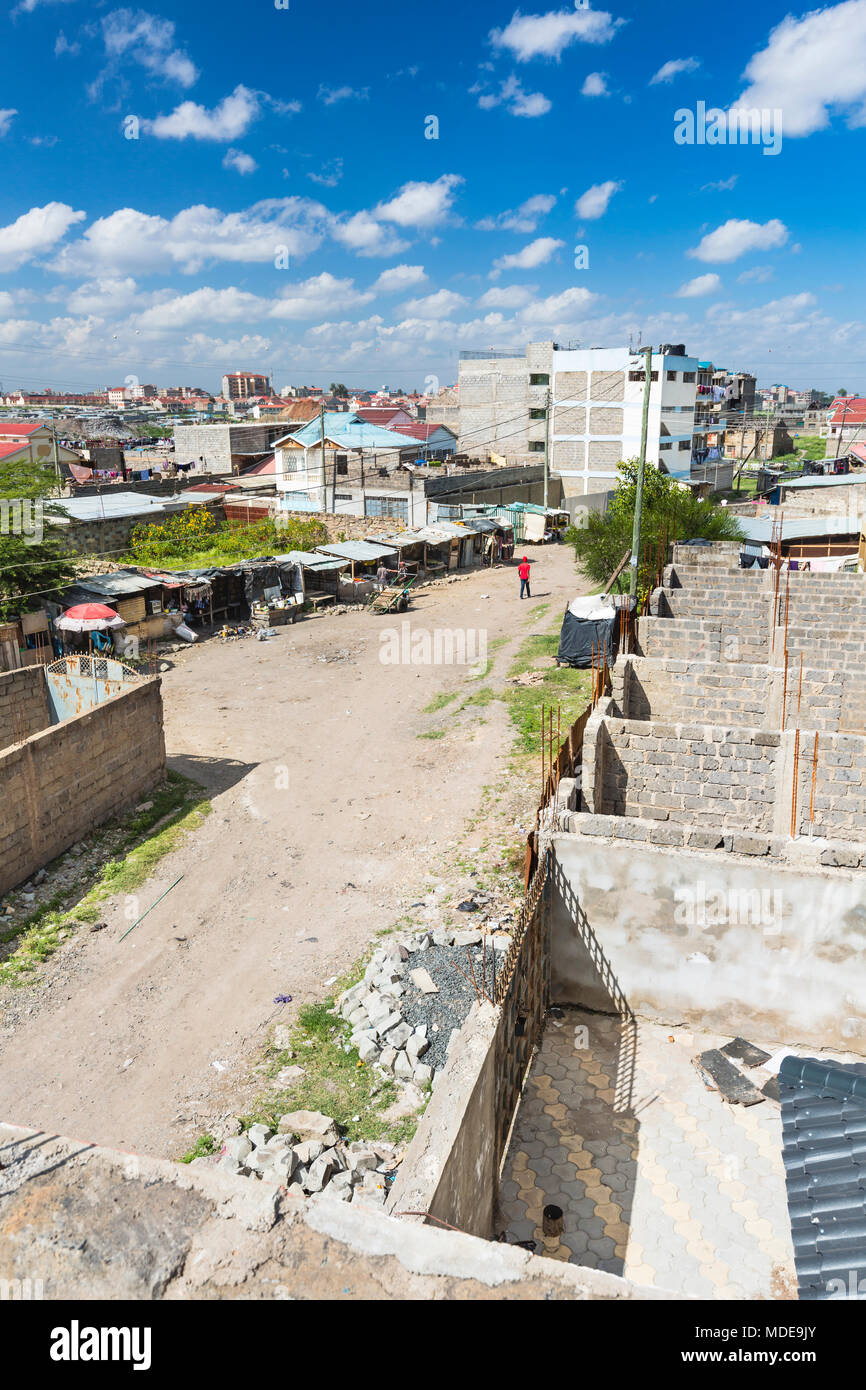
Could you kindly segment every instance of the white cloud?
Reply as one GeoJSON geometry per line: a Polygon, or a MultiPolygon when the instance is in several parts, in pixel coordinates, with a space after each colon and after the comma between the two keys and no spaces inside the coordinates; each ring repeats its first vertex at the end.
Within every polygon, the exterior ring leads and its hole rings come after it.
{"type": "Polygon", "coordinates": [[[449,290],[443,289],[435,293],[422,298],[408,301],[401,306],[401,311],[411,317],[422,319],[438,319],[447,318],[454,314],[468,302],[464,296],[449,290]]]}
{"type": "Polygon", "coordinates": [[[831,112],[845,113],[851,127],[866,125],[866,3],[862,0],[846,0],[839,4],[812,10],[800,19],[789,15],[771,32],[767,46],[752,57],[743,75],[748,84],[735,105],[783,110],[784,136],[806,136],[829,125],[831,112]]]}
{"type": "Polygon", "coordinates": [[[408,248],[411,243],[402,239],[389,227],[383,226],[370,212],[362,211],[344,218],[335,218],[331,224],[330,229],[332,238],[357,255],[368,257],[398,255],[408,248]]]}
{"type": "Polygon", "coordinates": [[[732,191],[736,184],[739,176],[735,174],[724,180],[713,181],[701,186],[700,191],[732,191]]]}
{"type": "Polygon", "coordinates": [[[0,270],[10,271],[16,269],[53,247],[75,223],[85,219],[86,212],[76,211],[66,204],[53,202],[41,207],[34,207],[7,226],[0,228],[0,270]]]}
{"type": "Polygon", "coordinates": [[[263,317],[268,303],[256,295],[231,287],[219,290],[208,287],[203,287],[185,295],[172,297],[146,310],[137,318],[136,323],[141,329],[161,331],[183,329],[202,322],[221,322],[244,321],[254,317],[263,317]]]}
{"type": "Polygon", "coordinates": [[[78,241],[63,249],[51,268],[64,273],[93,274],[167,271],[177,267],[185,273],[194,273],[206,264],[224,262],[273,263],[280,247],[286,246],[289,254],[300,258],[320,246],[332,215],[320,204],[301,198],[267,199],[242,212],[227,214],[200,204],[183,210],[170,220],[126,207],[94,222],[78,241]]]}
{"type": "Polygon", "coordinates": [[[72,0],[19,0],[19,3],[12,9],[11,14],[13,18],[19,13],[31,13],[42,5],[58,3],[70,3],[72,0]]]}
{"type": "Polygon", "coordinates": [[[517,10],[504,30],[491,30],[490,41],[494,46],[508,49],[518,61],[525,62],[537,57],[559,58],[564,50],[574,42],[605,43],[612,39],[617,29],[624,21],[614,20],[608,12],[587,9],[551,11],[540,15],[522,15],[517,10]]]}
{"type": "Polygon", "coordinates": [[[684,59],[669,60],[662,65],[650,80],[650,85],[665,84],[670,84],[676,76],[682,73],[691,73],[697,71],[700,66],[700,61],[692,57],[684,59]]]}
{"type": "Polygon", "coordinates": [[[242,175],[254,172],[258,166],[254,158],[243,151],[230,147],[227,151],[222,162],[223,167],[233,169],[242,175]]]}
{"type": "Polygon", "coordinates": [[[271,308],[270,316],[274,318],[297,319],[308,319],[323,313],[343,312],[368,303],[376,297],[372,291],[363,292],[355,289],[352,279],[338,279],[326,272],[302,282],[288,286],[271,308]]]}
{"type": "Polygon", "coordinates": [[[260,113],[259,94],[239,85],[211,111],[193,101],[185,101],[169,114],[145,123],[145,128],[157,138],[182,140],[188,138],[219,141],[231,141],[243,136],[260,113]]]}
{"type": "Polygon", "coordinates": [[[695,298],[718,292],[721,288],[721,279],[716,273],[707,273],[684,283],[676,293],[679,298],[695,298]]]}
{"type": "Polygon", "coordinates": [[[402,227],[412,227],[425,228],[434,226],[445,221],[451,210],[455,191],[464,181],[460,175],[446,174],[433,182],[410,182],[404,185],[393,199],[378,205],[374,211],[374,216],[380,220],[391,221],[402,227]]]}
{"type": "Polygon", "coordinates": [[[476,225],[477,230],[491,231],[502,229],[515,231],[525,235],[535,231],[540,220],[551,211],[557,200],[555,195],[538,194],[527,199],[515,210],[508,210],[495,217],[488,217],[480,220],[476,225]]]}
{"type": "Polygon", "coordinates": [[[18,113],[17,109],[11,108],[0,109],[0,138],[6,135],[11,127],[12,120],[18,113]]]}
{"type": "Polygon", "coordinates": [[[479,93],[478,105],[481,109],[490,110],[506,102],[510,113],[516,116],[537,117],[546,114],[551,108],[552,104],[548,98],[541,93],[526,93],[517,77],[513,74],[501,82],[498,92],[488,92],[479,83],[469,90],[472,94],[479,93]]]}
{"type": "Polygon", "coordinates": [[[598,296],[583,288],[575,288],[538,300],[533,300],[522,312],[520,316],[522,322],[533,324],[548,324],[552,327],[555,323],[572,322],[571,316],[577,311],[583,312],[598,296]]]}
{"type": "Polygon", "coordinates": [[[600,72],[594,72],[587,75],[581,89],[581,95],[589,97],[605,96],[610,94],[607,85],[607,74],[600,72]]]}
{"type": "Polygon", "coordinates": [[[537,290],[537,286],[525,286],[513,285],[490,288],[477,301],[479,307],[495,309],[518,309],[523,307],[531,301],[534,294],[537,290]]]}
{"type": "Polygon", "coordinates": [[[108,313],[116,314],[128,311],[138,302],[138,289],[135,281],[132,277],[118,278],[103,277],[80,285],[69,296],[66,302],[66,306],[70,314],[96,315],[108,313]]]}
{"type": "Polygon", "coordinates": [[[318,90],[317,97],[326,105],[332,105],[339,102],[352,99],[365,101],[369,99],[369,88],[355,89],[348,85],[337,88],[329,88],[325,84],[321,84],[318,90]]]}
{"type": "Polygon", "coordinates": [[[62,29],[58,34],[54,48],[54,53],[56,57],[62,56],[64,54],[77,55],[80,51],[80,44],[77,42],[70,43],[67,39],[62,29]]]}
{"type": "Polygon", "coordinates": [[[326,163],[318,173],[308,173],[307,178],[320,185],[327,187],[336,187],[342,178],[343,174],[343,159],[338,156],[326,163]]]}
{"type": "Polygon", "coordinates": [[[494,270],[498,272],[510,269],[532,269],[548,262],[557,250],[565,246],[564,241],[548,237],[542,237],[534,240],[516,253],[506,255],[494,261],[494,270]]]}
{"type": "Polygon", "coordinates": [[[373,286],[374,290],[381,293],[388,293],[404,291],[422,282],[427,279],[423,266],[402,264],[387,269],[380,274],[373,286]]]}
{"type": "Polygon", "coordinates": [[[746,219],[730,219],[711,233],[704,236],[698,246],[689,250],[688,255],[701,261],[722,263],[731,262],[750,251],[774,249],[784,245],[788,237],[788,230],[780,220],[772,219],[763,225],[746,219]]]}
{"type": "Polygon", "coordinates": [[[753,282],[756,283],[764,283],[770,280],[774,274],[774,268],[770,266],[756,266],[747,271],[741,273],[737,278],[737,283],[744,284],[753,282]]]}
{"type": "Polygon", "coordinates": [[[575,204],[575,210],[580,219],[591,220],[599,219],[606,212],[611,199],[616,192],[620,191],[623,186],[621,182],[607,181],[601,184],[590,187],[578,198],[575,204]]]}
{"type": "Polygon", "coordinates": [[[106,54],[110,68],[128,60],[139,64],[153,74],[186,88],[193,86],[199,75],[196,66],[181,49],[174,45],[175,25],[171,20],[161,18],[140,10],[136,11],[124,8],[113,12],[102,18],[102,31],[106,54]]]}

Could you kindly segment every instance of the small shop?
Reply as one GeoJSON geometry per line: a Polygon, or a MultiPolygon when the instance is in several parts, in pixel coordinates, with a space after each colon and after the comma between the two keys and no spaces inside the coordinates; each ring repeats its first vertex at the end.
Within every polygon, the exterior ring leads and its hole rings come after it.
{"type": "Polygon", "coordinates": [[[380,569],[397,569],[397,551],[393,546],[355,540],[351,541],[331,543],[316,547],[316,552],[329,558],[347,560],[349,564],[349,573],[340,574],[338,585],[338,597],[341,602],[354,603],[366,602],[378,589],[380,581],[376,578],[380,569]]]}
{"type": "Polygon", "coordinates": [[[334,604],[338,600],[340,576],[349,566],[349,561],[326,557],[315,553],[293,551],[283,558],[300,566],[303,572],[304,588],[304,602],[315,611],[322,607],[334,604]]]}
{"type": "Polygon", "coordinates": [[[570,513],[566,510],[542,506],[538,504],[517,502],[510,505],[511,512],[521,513],[523,517],[523,541],[540,543],[561,542],[571,522],[570,513]]]}

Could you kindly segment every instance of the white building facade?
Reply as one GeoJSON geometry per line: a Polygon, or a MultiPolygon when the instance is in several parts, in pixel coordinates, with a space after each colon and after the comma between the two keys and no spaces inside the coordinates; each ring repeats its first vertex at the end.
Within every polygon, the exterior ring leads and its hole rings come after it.
{"type": "MultiPolygon", "coordinates": [[[[564,486],[567,496],[608,490],[616,476],[619,461],[637,456],[640,448],[645,358],[626,348],[565,349],[552,342],[528,344],[525,354],[462,354],[460,362],[460,451],[471,455],[490,454],[509,463],[544,461],[549,414],[550,470],[571,481],[564,486]]],[[[693,445],[698,362],[680,345],[665,346],[652,355],[647,453],[647,462],[678,476],[689,476],[693,445]]]]}

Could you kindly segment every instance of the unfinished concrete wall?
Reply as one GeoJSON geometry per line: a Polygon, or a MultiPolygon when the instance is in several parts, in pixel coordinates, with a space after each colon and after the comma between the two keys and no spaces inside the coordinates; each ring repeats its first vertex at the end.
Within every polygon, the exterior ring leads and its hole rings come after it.
{"type": "Polygon", "coordinates": [[[164,775],[165,761],[162,708],[159,678],[138,682],[127,691],[83,714],[38,732],[25,742],[0,751],[0,894],[6,892],[111,816],[134,804],[164,775]]]}
{"type": "Polygon", "coordinates": [[[781,735],[755,728],[732,728],[695,724],[672,724],[608,718],[603,714],[588,721],[584,739],[582,808],[590,812],[722,828],[773,832],[776,792],[776,765],[781,735]]]}
{"type": "Polygon", "coordinates": [[[553,897],[551,907],[551,1001],[612,1012],[612,986],[621,989],[634,1013],[660,1022],[778,1041],[781,1046],[828,1047],[866,1053],[862,1023],[863,1001],[866,996],[866,914],[861,875],[838,869],[822,873],[726,855],[677,854],[625,842],[560,835],[554,837],[553,897]]]}
{"type": "MultiPolygon", "coordinates": [[[[816,747],[814,738],[801,732],[798,763],[797,831],[801,834],[808,834],[810,830],[810,813],[814,813],[811,828],[815,836],[856,843],[866,842],[866,738],[848,734],[819,734],[816,747]]],[[[793,751],[786,760],[793,765],[793,751]]]]}
{"type": "Polygon", "coordinates": [[[500,1020],[496,1010],[487,1003],[473,1006],[435,1088],[433,1096],[408,1151],[387,1204],[388,1212],[425,1212],[468,1233],[489,1239],[492,1235],[498,1172],[496,1109],[496,1035],[500,1020]]]}
{"type": "Polygon", "coordinates": [[[43,666],[39,665],[22,668],[0,674],[0,751],[13,743],[21,742],[51,723],[51,711],[43,666]]]}
{"type": "Polygon", "coordinates": [[[761,728],[778,727],[780,712],[780,698],[775,698],[775,672],[766,666],[740,665],[730,667],[708,660],[697,662],[627,658],[624,667],[624,701],[621,714],[628,719],[663,719],[667,722],[710,722],[723,724],[740,723],[761,728]]]}
{"type": "Polygon", "coordinates": [[[0,1124],[4,1194],[0,1201],[0,1280],[41,1281],[45,1300],[207,1300],[406,1301],[646,1299],[668,1301],[678,1295],[642,1286],[605,1272],[532,1255],[523,1249],[370,1211],[325,1195],[301,1201],[268,1182],[255,1182],[223,1172],[123,1153],[0,1124]]]}

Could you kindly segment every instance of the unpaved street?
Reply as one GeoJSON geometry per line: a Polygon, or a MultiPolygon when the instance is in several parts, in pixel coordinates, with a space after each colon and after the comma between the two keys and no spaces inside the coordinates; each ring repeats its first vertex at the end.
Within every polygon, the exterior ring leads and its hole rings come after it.
{"type": "MultiPolygon", "coordinates": [[[[168,764],[205,784],[214,810],[203,826],[162,862],[133,905],[115,897],[106,906],[107,931],[79,933],[44,969],[40,985],[26,991],[30,1010],[10,1032],[0,1024],[0,1118],[154,1155],[176,1156],[213,1113],[230,1108],[275,1012],[274,996],[293,995],[285,1020],[299,1003],[321,995],[326,982],[350,964],[377,930],[390,925],[424,880],[431,863],[477,808],[481,788],[504,774],[511,733],[502,703],[453,715],[456,702],[433,715],[422,712],[438,692],[479,687],[464,667],[381,663],[380,633],[405,619],[361,612],[301,622],[270,641],[210,642],[186,652],[163,678],[168,764]],[[181,874],[184,878],[124,942],[119,936],[181,874]],[[443,739],[418,738],[435,727],[450,730],[443,739]]],[[[579,588],[570,547],[534,550],[532,603],[519,603],[516,569],[484,571],[419,594],[408,617],[413,629],[486,629],[487,640],[508,639],[494,656],[494,684],[533,623],[531,611],[539,601],[550,605],[545,628],[579,588]]]]}

